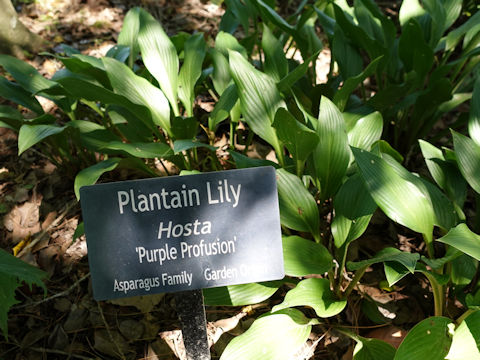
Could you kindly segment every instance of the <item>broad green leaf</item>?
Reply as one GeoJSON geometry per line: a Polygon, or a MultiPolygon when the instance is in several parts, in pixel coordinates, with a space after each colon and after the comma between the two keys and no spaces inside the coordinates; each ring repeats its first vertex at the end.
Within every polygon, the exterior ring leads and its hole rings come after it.
{"type": "Polygon", "coordinates": [[[449,360],[480,360],[480,311],[475,311],[462,322],[454,332],[451,346],[446,358],[449,360]]]}
{"type": "Polygon", "coordinates": [[[470,109],[470,114],[468,126],[469,135],[476,144],[480,146],[480,75],[475,82],[473,93],[471,98],[470,109]]]}
{"type": "Polygon", "coordinates": [[[417,73],[418,81],[423,81],[423,79],[431,68],[433,64],[434,58],[433,50],[428,45],[424,38],[422,28],[416,20],[412,19],[403,26],[402,33],[399,40],[399,56],[403,63],[407,72],[414,71],[417,73]]]}
{"type": "Polygon", "coordinates": [[[170,113],[170,109],[167,100],[161,90],[154,86],[144,78],[137,75],[129,68],[124,64],[116,60],[105,57],[101,60],[104,62],[110,80],[115,93],[119,94],[125,97],[135,104],[142,105],[149,109],[154,123],[160,126],[171,136],[170,113]]]}
{"type": "Polygon", "coordinates": [[[386,278],[387,281],[389,286],[391,287],[411,272],[404,266],[399,263],[395,262],[384,262],[384,270],[386,278]]]}
{"type": "Polygon", "coordinates": [[[407,171],[400,172],[383,159],[363,150],[352,148],[358,168],[370,194],[377,204],[387,216],[396,222],[422,234],[431,239],[434,222],[434,211],[428,194],[424,193],[421,188],[417,185],[418,179],[407,171]]]}
{"type": "MultiPolygon", "coordinates": [[[[340,74],[343,79],[352,79],[357,77],[362,72],[363,66],[363,59],[356,47],[351,43],[345,33],[341,28],[337,27],[332,41],[332,57],[338,65],[340,74]]],[[[346,95],[344,106],[348,98],[349,94],[346,95]]]]}
{"type": "Polygon", "coordinates": [[[178,96],[185,108],[187,116],[193,116],[193,107],[195,99],[194,87],[197,81],[200,77],[202,73],[202,69],[203,59],[205,58],[206,50],[206,44],[203,33],[195,33],[185,42],[184,53],[184,61],[179,74],[178,81],[178,96]]]}
{"type": "Polygon", "coordinates": [[[420,259],[420,254],[414,253],[403,252],[395,248],[389,247],[378,252],[376,255],[369,259],[361,261],[355,262],[348,262],[347,266],[349,270],[354,271],[366,266],[378,263],[389,262],[397,262],[401,264],[411,272],[409,273],[414,273],[417,261],[420,259]]]}
{"type": "Polygon", "coordinates": [[[23,106],[33,111],[39,115],[44,113],[43,108],[35,97],[29,92],[24,89],[19,85],[13,82],[8,81],[5,77],[0,76],[0,97],[7,99],[15,103],[23,106]]]}
{"type": "Polygon", "coordinates": [[[480,236],[474,233],[470,230],[466,224],[462,223],[449,231],[446,235],[436,240],[438,241],[447,244],[480,261],[480,236]]]}
{"type": "Polygon", "coordinates": [[[346,130],[346,126],[342,115],[335,105],[327,98],[322,95],[319,111],[317,129],[317,134],[320,140],[316,148],[313,153],[316,175],[320,181],[322,198],[326,199],[335,194],[341,184],[346,172],[350,159],[350,151],[348,145],[348,140],[346,130]]]}
{"type": "Polygon", "coordinates": [[[299,80],[306,74],[308,70],[310,65],[313,61],[313,66],[315,66],[316,59],[318,58],[319,52],[316,52],[301,64],[296,67],[277,83],[277,87],[280,92],[284,93],[289,92],[294,84],[299,80]]]}
{"type": "Polygon", "coordinates": [[[296,176],[288,172],[284,169],[277,169],[277,182],[279,198],[280,215],[281,223],[287,227],[299,231],[304,231],[312,233],[316,241],[320,243],[320,229],[318,208],[314,198],[308,191],[300,179],[296,176]]]}
{"type": "Polygon", "coordinates": [[[372,338],[366,338],[358,336],[354,339],[358,342],[357,343],[354,349],[353,356],[353,360],[393,360],[395,355],[396,350],[393,346],[381,340],[372,338]]]}
{"type": "Polygon", "coordinates": [[[338,300],[330,289],[330,283],[328,279],[310,278],[298,283],[296,287],[287,293],[282,303],[273,307],[272,312],[274,313],[280,310],[298,306],[308,306],[313,308],[318,316],[322,318],[325,318],[337,315],[345,308],[347,301],[345,300],[338,300]]]}
{"type": "Polygon", "coordinates": [[[209,53],[211,57],[213,64],[213,71],[211,75],[212,82],[215,90],[220,96],[224,94],[222,93],[231,85],[232,79],[230,72],[229,64],[226,56],[216,49],[210,49],[209,53]]]}
{"type": "Polygon", "coordinates": [[[369,224],[373,214],[363,216],[354,220],[351,220],[339,213],[336,213],[333,221],[331,227],[335,245],[336,248],[339,249],[346,244],[348,245],[351,242],[359,238],[364,233],[367,228],[369,224]]]}
{"type": "Polygon", "coordinates": [[[353,122],[346,121],[347,128],[348,140],[349,145],[358,148],[368,151],[376,141],[380,140],[383,129],[383,119],[381,113],[377,112],[373,112],[356,120],[353,122]]]}
{"type": "Polygon", "coordinates": [[[22,125],[24,120],[23,117],[19,111],[9,106],[4,105],[0,105],[0,127],[8,127],[11,129],[18,131],[21,126],[22,125]]]}
{"type": "Polygon", "coordinates": [[[235,162],[237,168],[248,168],[253,167],[268,166],[272,166],[276,168],[280,168],[278,164],[268,160],[251,158],[239,153],[235,151],[229,151],[230,154],[235,162]]]}
{"type": "Polygon", "coordinates": [[[74,189],[77,200],[80,200],[80,191],[82,186],[86,186],[95,184],[102,174],[106,172],[111,171],[116,168],[121,160],[120,158],[109,158],[89,167],[82,170],[76,175],[74,183],[74,189]]]}
{"type": "Polygon", "coordinates": [[[446,264],[453,261],[454,260],[463,254],[462,252],[458,250],[453,247],[448,247],[446,253],[443,257],[434,259],[431,259],[424,256],[421,256],[421,261],[423,262],[432,268],[432,269],[437,270],[439,269],[446,264]]]}
{"type": "Polygon", "coordinates": [[[172,119],[172,132],[176,139],[185,139],[192,140],[197,134],[199,123],[195,117],[176,117],[172,119]]]}
{"type": "Polygon", "coordinates": [[[31,93],[35,94],[49,88],[57,86],[59,85],[53,81],[47,79],[40,75],[34,67],[23,61],[8,55],[0,54],[0,66],[1,66],[12,75],[16,82],[31,93]]]}
{"type": "Polygon", "coordinates": [[[220,358],[222,360],[290,360],[299,348],[304,344],[311,332],[311,326],[318,322],[306,318],[301,312],[295,309],[287,309],[277,313],[267,314],[257,319],[247,331],[241,335],[236,337],[228,344],[220,358]]]}
{"type": "Polygon", "coordinates": [[[177,154],[183,151],[185,151],[193,148],[197,148],[201,147],[206,148],[212,151],[216,151],[216,147],[203,143],[187,139],[184,139],[180,140],[176,140],[174,143],[174,153],[177,154]]]}
{"type": "MultiPolygon", "coordinates": [[[[70,57],[62,57],[56,56],[57,59],[61,60],[67,69],[76,74],[80,74],[90,78],[94,78],[106,88],[110,88],[110,83],[107,75],[102,61],[98,58],[81,54],[74,54],[70,57]]],[[[55,77],[56,81],[59,78],[55,77]]]]}
{"type": "Polygon", "coordinates": [[[133,65],[136,58],[139,52],[139,47],[137,38],[140,26],[140,11],[141,11],[139,7],[134,7],[128,11],[124,18],[122,29],[118,35],[118,39],[117,44],[122,45],[129,46],[130,52],[128,59],[128,66],[133,69],[133,65]]]}
{"type": "Polygon", "coordinates": [[[363,216],[371,215],[375,212],[377,205],[370,195],[360,175],[357,173],[346,180],[341,186],[334,199],[334,203],[335,213],[341,214],[351,220],[355,220],[363,216]]]}
{"type": "Polygon", "coordinates": [[[244,58],[248,58],[247,50],[242,46],[234,36],[228,33],[222,31],[218,33],[215,42],[215,49],[217,50],[227,58],[229,57],[229,51],[232,50],[241,54],[244,58]]]}
{"type": "Polygon", "coordinates": [[[400,23],[402,27],[406,25],[411,19],[415,19],[420,18],[426,14],[425,10],[420,4],[419,0],[404,0],[400,8],[399,17],[400,23]]]}
{"type": "Polygon", "coordinates": [[[422,140],[419,140],[421,150],[430,173],[438,186],[444,190],[451,200],[455,202],[459,207],[463,207],[464,202],[466,198],[466,182],[455,165],[446,160],[441,150],[427,142],[422,140]]]}
{"type": "Polygon", "coordinates": [[[116,141],[114,142],[110,142],[103,148],[111,150],[117,150],[124,151],[133,156],[140,158],[164,158],[173,155],[173,151],[167,144],[155,142],[149,143],[124,143],[120,141],[116,141]]]}
{"type": "Polygon", "coordinates": [[[300,277],[312,274],[322,274],[329,271],[333,265],[333,258],[325,247],[321,244],[313,242],[314,241],[304,239],[298,236],[291,236],[287,237],[283,237],[283,254],[284,258],[285,274],[289,276],[300,277]]]}
{"type": "Polygon", "coordinates": [[[282,43],[274,36],[272,32],[266,24],[263,25],[262,48],[265,54],[265,59],[264,68],[265,72],[273,78],[277,82],[286,76],[288,72],[288,64],[283,48],[282,43]]]}
{"type": "Polygon", "coordinates": [[[106,56],[109,57],[113,58],[119,61],[124,63],[129,57],[130,53],[130,49],[128,46],[122,45],[118,45],[118,44],[113,46],[107,51],[106,56]]]}
{"type": "Polygon", "coordinates": [[[274,128],[272,126],[273,121],[278,108],[286,106],[281,97],[272,78],[265,74],[257,70],[249,63],[237,52],[230,51],[229,54],[231,72],[238,89],[238,93],[242,110],[245,120],[253,132],[272,145],[276,152],[278,157],[281,157],[283,153],[274,128]]]}
{"type": "Polygon", "coordinates": [[[308,156],[312,153],[319,141],[319,137],[315,132],[296,120],[294,116],[290,114],[285,108],[279,108],[275,116],[275,119],[273,125],[276,129],[278,138],[282,141],[296,161],[306,162],[308,156]]]}
{"type": "Polygon", "coordinates": [[[232,83],[232,84],[225,89],[221,95],[213,110],[209,115],[209,129],[214,131],[219,123],[227,118],[230,114],[230,112],[234,107],[238,100],[238,97],[236,85],[232,83]]]}
{"type": "Polygon", "coordinates": [[[394,360],[444,360],[449,350],[452,340],[449,331],[449,325],[453,322],[445,317],[441,317],[437,316],[428,318],[422,321],[413,327],[400,345],[395,355],[394,360]]]}
{"type": "Polygon", "coordinates": [[[436,271],[431,270],[427,268],[424,264],[419,262],[416,267],[415,272],[420,273],[421,273],[426,276],[429,281],[432,282],[432,279],[437,282],[440,286],[444,286],[448,284],[453,273],[441,274],[440,274],[436,271]]]}
{"type": "Polygon", "coordinates": [[[478,25],[480,21],[480,12],[477,12],[473,15],[465,22],[461,25],[457,27],[453,30],[449,32],[446,38],[445,51],[449,51],[455,48],[460,41],[462,37],[470,31],[470,30],[478,25]]]}
{"type": "Polygon", "coordinates": [[[366,67],[364,71],[355,76],[347,78],[342,87],[335,95],[333,101],[340,111],[344,110],[347,104],[349,98],[351,94],[364,80],[372,75],[376,70],[379,63],[382,58],[382,56],[375,59],[366,67]]]}
{"type": "Polygon", "coordinates": [[[203,293],[205,298],[205,304],[211,306],[241,306],[259,303],[266,300],[272,296],[278,289],[282,285],[282,281],[271,281],[273,282],[253,283],[245,284],[203,289],[203,293]]]}
{"type": "Polygon", "coordinates": [[[451,131],[453,136],[454,148],[457,159],[458,166],[462,174],[470,186],[478,193],[480,193],[480,145],[476,144],[473,140],[452,130],[451,131]]]}
{"type": "Polygon", "coordinates": [[[140,24],[138,36],[138,41],[143,61],[150,73],[154,76],[173,109],[175,116],[179,115],[177,99],[178,87],[178,79],[179,61],[176,49],[158,21],[153,18],[149,13],[142,9],[140,11],[140,24]]]}
{"type": "Polygon", "coordinates": [[[24,281],[31,289],[33,284],[43,287],[45,294],[47,289],[43,281],[47,276],[47,273],[31,265],[30,265],[1,249],[0,250],[0,277],[2,281],[0,288],[0,331],[4,334],[6,341],[8,338],[8,326],[7,322],[8,318],[8,312],[11,306],[19,302],[15,297],[15,291],[24,281]]]}
{"type": "Polygon", "coordinates": [[[21,126],[19,131],[18,142],[18,155],[22,154],[26,150],[48,137],[57,134],[61,133],[66,128],[53,125],[31,125],[25,124],[21,126]]]}

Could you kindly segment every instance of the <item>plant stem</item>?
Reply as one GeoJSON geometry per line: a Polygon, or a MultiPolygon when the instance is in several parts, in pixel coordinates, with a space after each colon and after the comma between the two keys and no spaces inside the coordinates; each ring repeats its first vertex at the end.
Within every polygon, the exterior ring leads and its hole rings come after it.
{"type": "Polygon", "coordinates": [[[424,272],[425,275],[429,281],[431,285],[434,298],[434,316],[442,316],[443,314],[444,295],[444,290],[442,285],[440,285],[433,275],[428,273],[429,272],[424,272]]]}
{"type": "Polygon", "coordinates": [[[348,248],[348,244],[345,244],[339,249],[344,252],[342,253],[342,257],[339,269],[339,273],[335,289],[335,292],[340,298],[341,294],[341,287],[346,260],[347,252],[348,248]]]}
{"type": "Polygon", "coordinates": [[[348,286],[344,293],[343,297],[346,298],[348,297],[361,278],[362,278],[368,267],[368,265],[365,265],[365,266],[361,268],[356,271],[353,279],[348,286]]]}

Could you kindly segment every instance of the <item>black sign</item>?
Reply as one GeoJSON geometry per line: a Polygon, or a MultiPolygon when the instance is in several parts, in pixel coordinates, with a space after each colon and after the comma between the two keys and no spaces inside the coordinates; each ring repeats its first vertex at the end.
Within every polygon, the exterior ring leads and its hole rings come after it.
{"type": "Polygon", "coordinates": [[[88,248],[88,255],[95,299],[100,300],[239,284],[280,279],[284,276],[280,226],[275,171],[272,167],[256,168],[120,182],[87,186],[80,189],[82,209],[88,248]]]}

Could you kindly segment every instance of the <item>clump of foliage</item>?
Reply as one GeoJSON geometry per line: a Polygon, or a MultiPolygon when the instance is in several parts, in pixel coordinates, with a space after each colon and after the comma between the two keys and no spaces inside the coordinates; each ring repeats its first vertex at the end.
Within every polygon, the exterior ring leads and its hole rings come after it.
{"type": "Polygon", "coordinates": [[[217,38],[206,40],[203,34],[167,36],[158,22],[144,10],[135,7],[127,15],[117,44],[101,59],[83,55],[66,46],[64,55],[54,55],[66,65],[50,80],[43,78],[30,66],[9,56],[0,56],[0,64],[14,80],[0,77],[0,95],[36,114],[33,118],[24,118],[18,110],[3,105],[0,109],[0,124],[19,132],[19,155],[36,144],[57,165],[77,168],[74,190],[96,182],[102,174],[123,167],[151,176],[161,175],[154,163],[173,162],[179,170],[204,171],[270,165],[277,167],[278,186],[286,277],[281,281],[204,290],[206,302],[211,305],[245,305],[265,301],[286,283],[291,287],[282,301],[257,319],[247,331],[230,342],[221,359],[289,359],[307,339],[313,327],[326,322],[357,342],[353,359],[462,359],[464,353],[480,355],[478,334],[470,329],[480,326],[478,279],[476,275],[480,258],[480,217],[468,218],[465,209],[467,193],[480,198],[480,82],[479,78],[480,44],[479,12],[461,21],[462,1],[426,0],[404,0],[397,19],[388,18],[372,0],[355,0],[352,7],[345,1],[304,1],[288,20],[276,14],[274,1],[250,0],[228,1],[217,38]],[[397,350],[380,340],[366,339],[343,328],[349,324],[340,316],[358,290],[356,286],[369,266],[383,263],[387,285],[392,286],[408,275],[424,276],[430,284],[434,303],[432,316],[416,324],[397,350]],[[416,234],[425,244],[425,252],[407,252],[388,246],[369,258],[351,258],[350,245],[363,236],[377,211],[416,234]],[[455,131],[440,133],[453,141],[453,148],[437,146],[434,137],[426,141],[443,115],[457,110],[460,104],[470,102],[470,112],[454,118],[468,122],[468,135],[455,131]],[[246,149],[253,139],[265,142],[275,153],[277,162],[249,158],[234,147],[240,123],[247,127],[246,149]],[[316,34],[319,26],[332,52],[331,70],[326,84],[317,84],[314,63],[324,43],[316,34]],[[405,168],[404,155],[411,155],[419,145],[431,177],[426,178],[405,168]],[[214,138],[225,125],[229,126],[230,145],[228,162],[217,157],[214,138]],[[66,116],[62,120],[44,113],[35,96],[50,98],[66,116]],[[446,302],[458,299],[465,313],[458,319],[447,318],[446,302]],[[195,105],[197,96],[212,97],[216,105],[209,114],[195,105]],[[290,48],[301,53],[302,64],[286,56],[290,48]],[[239,40],[232,35],[241,26],[243,37],[239,40]]]}

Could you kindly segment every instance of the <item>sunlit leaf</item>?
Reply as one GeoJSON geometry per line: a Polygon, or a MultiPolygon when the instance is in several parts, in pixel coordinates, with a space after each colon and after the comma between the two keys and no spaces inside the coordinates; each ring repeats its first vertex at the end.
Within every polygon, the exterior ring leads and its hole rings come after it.
{"type": "Polygon", "coordinates": [[[349,145],[358,148],[366,150],[370,150],[371,146],[380,139],[383,129],[383,120],[382,115],[378,112],[374,112],[362,117],[361,117],[353,123],[346,122],[347,127],[348,141],[349,145]]]}
{"type": "Polygon", "coordinates": [[[149,143],[124,143],[120,141],[110,142],[103,148],[113,150],[119,150],[124,151],[133,156],[141,158],[164,158],[173,155],[173,151],[167,144],[155,142],[149,143]]]}
{"type": "Polygon", "coordinates": [[[352,148],[358,168],[370,194],[377,204],[387,216],[396,222],[422,234],[431,238],[433,229],[434,219],[434,213],[432,205],[428,195],[423,192],[421,188],[417,185],[418,179],[407,171],[399,172],[399,169],[393,167],[383,159],[363,150],[352,148]]]}
{"type": "Polygon", "coordinates": [[[133,64],[139,52],[139,47],[137,38],[140,26],[140,13],[141,9],[138,7],[134,7],[128,11],[124,18],[122,28],[118,35],[118,39],[117,41],[118,45],[124,45],[129,47],[129,53],[128,64],[130,68],[133,68],[133,64]]]}
{"type": "Polygon", "coordinates": [[[470,115],[468,127],[469,134],[472,139],[476,144],[480,146],[480,77],[478,77],[475,83],[470,105],[470,115]]]}
{"type": "Polygon", "coordinates": [[[439,316],[425,319],[413,327],[400,345],[395,355],[394,360],[444,360],[449,350],[452,340],[449,331],[449,325],[453,322],[445,317],[437,317],[439,316]]]}
{"type": "Polygon", "coordinates": [[[284,309],[299,306],[308,306],[313,308],[318,316],[324,318],[333,316],[339,314],[346,306],[346,300],[338,300],[330,289],[330,283],[328,279],[308,278],[298,283],[296,287],[287,293],[282,303],[273,307],[272,312],[275,312],[284,309]]]}
{"type": "Polygon", "coordinates": [[[171,136],[170,113],[170,109],[167,100],[161,90],[154,86],[144,78],[137,75],[129,68],[124,64],[116,60],[105,57],[102,60],[104,63],[113,88],[116,93],[125,97],[135,104],[142,105],[149,109],[154,123],[160,126],[171,136]]]}
{"type": "Polygon", "coordinates": [[[266,300],[272,296],[278,289],[282,285],[282,281],[271,281],[273,282],[253,283],[245,284],[203,289],[203,293],[205,298],[205,304],[211,306],[241,306],[259,303],[266,300]]]}
{"type": "Polygon", "coordinates": [[[140,24],[138,36],[138,41],[143,61],[150,73],[154,76],[173,109],[175,116],[179,115],[177,99],[178,89],[178,79],[179,61],[175,46],[173,44],[159,22],[145,10],[140,9],[140,24]]]}
{"type": "Polygon", "coordinates": [[[335,105],[327,98],[322,96],[320,106],[316,132],[320,140],[316,148],[313,153],[316,174],[320,182],[322,197],[325,199],[335,194],[341,184],[346,172],[350,159],[350,151],[348,147],[348,140],[346,130],[346,126],[342,115],[335,105]]]}
{"type": "Polygon", "coordinates": [[[436,240],[447,244],[480,261],[480,235],[475,234],[470,230],[466,224],[462,223],[449,231],[446,235],[436,240]]]}
{"type": "Polygon", "coordinates": [[[66,128],[53,125],[31,125],[25,124],[21,126],[19,131],[18,144],[18,155],[22,154],[26,150],[32,146],[36,144],[50,136],[61,133],[66,128]]]}
{"type": "Polygon", "coordinates": [[[307,339],[311,331],[311,326],[317,322],[306,318],[299,310],[293,309],[286,309],[279,312],[265,315],[257,319],[247,331],[241,335],[234,338],[227,346],[221,356],[220,360],[290,360],[295,353],[307,339]]]}
{"type": "Polygon", "coordinates": [[[282,150],[274,128],[272,126],[276,112],[281,107],[286,107],[280,95],[272,78],[265,74],[257,70],[249,63],[237,52],[230,51],[229,54],[231,72],[238,89],[238,93],[245,120],[251,129],[259,136],[273,146],[277,153],[277,156],[281,156],[282,150]]]}
{"type": "Polygon", "coordinates": [[[459,169],[470,186],[478,193],[480,193],[480,145],[476,144],[473,140],[452,130],[455,153],[459,169]]]}
{"type": "Polygon", "coordinates": [[[311,233],[318,242],[320,241],[319,216],[317,205],[314,198],[305,187],[299,178],[283,169],[277,169],[277,182],[279,198],[280,215],[281,223],[285,226],[298,231],[306,231],[311,233]]]}
{"type": "Polygon", "coordinates": [[[284,53],[282,44],[273,34],[267,25],[263,24],[262,48],[265,53],[265,61],[264,68],[265,72],[273,78],[277,82],[288,74],[288,63],[284,53]]]}
{"type": "Polygon", "coordinates": [[[472,360],[480,360],[480,311],[476,311],[464,319],[454,332],[452,342],[449,353],[447,354],[446,359],[451,360],[463,360],[467,359],[472,360]]]}
{"type": "Polygon", "coordinates": [[[378,252],[376,255],[369,259],[361,261],[353,262],[348,262],[348,269],[354,271],[366,266],[378,263],[389,262],[397,262],[401,264],[408,269],[409,273],[414,273],[417,261],[420,259],[420,254],[414,253],[403,252],[395,248],[389,247],[378,252]]]}
{"type": "Polygon", "coordinates": [[[314,241],[304,239],[298,236],[291,236],[287,237],[283,237],[283,254],[284,258],[285,274],[289,276],[301,277],[312,274],[322,274],[329,271],[333,265],[333,258],[325,247],[321,244],[313,242],[314,241]]]}
{"type": "Polygon", "coordinates": [[[193,108],[195,97],[194,88],[197,81],[201,77],[203,60],[206,53],[206,43],[202,33],[195,33],[185,42],[184,51],[184,61],[179,74],[178,83],[179,88],[177,93],[185,108],[187,116],[193,116],[193,108]]]}

